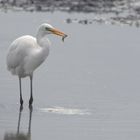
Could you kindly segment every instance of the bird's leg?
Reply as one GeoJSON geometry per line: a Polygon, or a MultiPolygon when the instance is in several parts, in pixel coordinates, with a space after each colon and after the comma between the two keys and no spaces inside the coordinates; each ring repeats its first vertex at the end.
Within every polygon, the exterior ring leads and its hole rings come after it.
{"type": "Polygon", "coordinates": [[[33,90],[32,86],[33,76],[32,74],[30,77],[30,93],[29,106],[31,106],[33,102],[33,92],[32,88],[33,90]]]}
{"type": "Polygon", "coordinates": [[[20,102],[21,108],[23,104],[22,93],[21,82],[21,78],[19,76],[19,81],[20,93],[20,102]]]}

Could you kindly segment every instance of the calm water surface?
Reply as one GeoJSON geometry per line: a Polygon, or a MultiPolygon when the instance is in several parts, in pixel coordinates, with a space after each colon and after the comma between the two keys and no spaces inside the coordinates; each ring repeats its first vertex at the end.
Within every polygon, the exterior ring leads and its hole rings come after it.
{"type": "Polygon", "coordinates": [[[140,139],[140,66],[139,62],[140,58],[140,32],[138,28],[126,26],[115,26],[107,24],[98,24],[96,23],[85,25],[74,22],[70,24],[65,23],[67,18],[91,18],[93,14],[77,14],[75,13],[71,14],[56,12],[52,14],[50,13],[32,12],[34,13],[22,12],[18,13],[14,12],[10,12],[6,13],[1,13],[0,16],[1,21],[0,24],[0,78],[1,76],[0,85],[0,140],[12,140],[21,137],[25,139],[38,140],[38,139],[63,140],[65,139],[70,140],[122,140],[136,140],[140,139]],[[6,69],[6,64],[5,59],[7,50],[10,43],[16,38],[26,34],[35,35],[38,25],[44,22],[47,22],[60,29],[69,35],[63,44],[60,37],[52,36],[48,36],[52,44],[50,54],[46,62],[38,68],[34,74],[34,101],[33,110],[31,113],[28,108],[29,90],[29,79],[25,78],[23,81],[23,86],[24,108],[20,114],[19,109],[19,98],[18,79],[10,74],[6,69]]]}

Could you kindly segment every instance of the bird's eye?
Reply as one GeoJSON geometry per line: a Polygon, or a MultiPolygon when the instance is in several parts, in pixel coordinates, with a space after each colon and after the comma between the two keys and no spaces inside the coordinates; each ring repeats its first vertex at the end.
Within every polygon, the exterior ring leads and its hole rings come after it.
{"type": "Polygon", "coordinates": [[[51,30],[47,27],[45,27],[46,30],[51,30]]]}

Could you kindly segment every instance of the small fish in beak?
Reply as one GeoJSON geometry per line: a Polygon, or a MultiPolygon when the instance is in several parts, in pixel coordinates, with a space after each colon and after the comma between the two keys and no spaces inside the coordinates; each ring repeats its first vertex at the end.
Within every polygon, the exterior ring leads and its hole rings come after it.
{"type": "Polygon", "coordinates": [[[68,36],[66,34],[62,32],[57,29],[54,28],[54,29],[49,30],[54,34],[61,36],[62,36],[62,40],[64,43],[64,39],[68,36]]]}
{"type": "Polygon", "coordinates": [[[69,35],[64,34],[66,35],[62,36],[62,40],[64,43],[64,39],[69,35]]]}

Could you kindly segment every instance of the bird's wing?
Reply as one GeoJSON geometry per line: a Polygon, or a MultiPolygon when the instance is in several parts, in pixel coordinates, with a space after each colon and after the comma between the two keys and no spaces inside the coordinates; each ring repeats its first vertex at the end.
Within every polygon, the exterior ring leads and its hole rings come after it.
{"type": "Polygon", "coordinates": [[[23,65],[24,61],[24,59],[28,54],[28,53],[32,46],[33,48],[35,43],[35,38],[34,38],[30,36],[24,36],[22,37],[21,37],[15,40],[11,45],[8,52],[7,57],[7,64],[8,70],[14,69],[19,66],[22,65],[23,65]]]}

